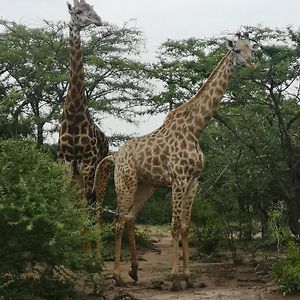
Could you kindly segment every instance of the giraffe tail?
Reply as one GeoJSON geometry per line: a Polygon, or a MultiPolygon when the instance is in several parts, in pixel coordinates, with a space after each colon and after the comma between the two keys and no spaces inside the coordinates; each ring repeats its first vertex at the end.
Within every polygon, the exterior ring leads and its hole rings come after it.
{"type": "Polygon", "coordinates": [[[114,163],[114,155],[109,155],[102,159],[98,165],[95,172],[92,194],[95,195],[97,206],[101,206],[104,199],[105,194],[107,186],[109,176],[110,172],[110,166],[113,161],[114,163]]]}

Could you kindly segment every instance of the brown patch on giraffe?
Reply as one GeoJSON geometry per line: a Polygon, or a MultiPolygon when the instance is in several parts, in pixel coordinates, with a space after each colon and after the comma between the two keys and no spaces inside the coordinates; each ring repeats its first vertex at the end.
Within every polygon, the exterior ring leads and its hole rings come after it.
{"type": "Polygon", "coordinates": [[[154,157],[155,156],[159,155],[161,151],[159,146],[157,144],[155,147],[154,145],[153,152],[154,157]]]}
{"type": "Polygon", "coordinates": [[[152,163],[155,167],[156,166],[160,164],[160,161],[158,157],[153,157],[152,163]]]}
{"type": "Polygon", "coordinates": [[[81,137],[81,143],[85,145],[89,144],[90,139],[86,136],[82,136],[84,137],[81,137]]]}
{"type": "Polygon", "coordinates": [[[73,134],[75,135],[79,135],[80,131],[79,126],[78,128],[77,126],[73,128],[73,134]]]}
{"type": "MultiPolygon", "coordinates": [[[[180,144],[180,147],[183,149],[187,148],[187,144],[185,139],[183,139],[180,144]]],[[[188,154],[186,153],[185,153],[186,155],[188,154]]]]}
{"type": "Polygon", "coordinates": [[[152,166],[152,169],[151,170],[153,175],[156,175],[161,173],[161,168],[158,166],[152,166]]]}
{"type": "Polygon", "coordinates": [[[76,75],[73,75],[71,80],[71,84],[76,85],[78,81],[78,75],[74,74],[76,75]]]}
{"type": "Polygon", "coordinates": [[[215,80],[217,79],[213,80],[211,85],[212,87],[216,87],[217,85],[217,80],[215,80]]]}
{"type": "Polygon", "coordinates": [[[219,87],[218,86],[215,90],[217,95],[219,96],[223,94],[224,90],[219,87]]]}
{"type": "Polygon", "coordinates": [[[76,98],[77,94],[77,93],[76,89],[73,85],[70,92],[69,90],[70,98],[72,99],[76,98]]]}

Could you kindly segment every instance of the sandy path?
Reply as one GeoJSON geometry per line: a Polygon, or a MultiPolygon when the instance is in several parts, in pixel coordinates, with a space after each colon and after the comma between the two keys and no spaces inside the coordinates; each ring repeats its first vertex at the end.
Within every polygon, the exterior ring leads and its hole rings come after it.
{"type": "Polygon", "coordinates": [[[170,279],[171,255],[171,240],[169,236],[165,235],[160,237],[154,250],[145,252],[140,256],[139,269],[139,282],[133,283],[131,279],[127,274],[131,263],[127,260],[122,262],[122,275],[124,280],[128,283],[128,287],[124,288],[115,288],[111,276],[113,266],[113,262],[107,262],[104,268],[109,288],[105,295],[105,299],[110,300],[114,299],[163,300],[181,299],[196,300],[202,299],[209,300],[291,300],[300,299],[300,295],[296,296],[283,297],[279,292],[275,284],[266,272],[258,272],[252,267],[248,265],[236,266],[229,262],[221,263],[203,263],[199,261],[191,261],[191,270],[195,285],[194,289],[185,289],[179,292],[174,292],[170,291],[171,283],[170,279]]]}

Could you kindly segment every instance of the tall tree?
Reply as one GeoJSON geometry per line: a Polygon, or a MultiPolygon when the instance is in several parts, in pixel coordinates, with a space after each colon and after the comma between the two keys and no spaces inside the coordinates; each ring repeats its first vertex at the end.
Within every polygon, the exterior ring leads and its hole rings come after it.
{"type": "MultiPolygon", "coordinates": [[[[285,202],[291,230],[296,234],[300,234],[300,177],[300,158],[299,129],[300,112],[299,94],[300,90],[299,81],[300,68],[299,61],[299,50],[300,32],[289,28],[280,30],[263,27],[248,27],[247,30],[252,32],[252,37],[264,46],[257,56],[257,66],[255,71],[240,70],[232,80],[228,92],[225,94],[221,108],[215,117],[220,125],[215,125],[213,121],[205,132],[201,142],[205,153],[216,160],[222,155],[223,159],[219,162],[211,162],[207,160],[208,172],[218,180],[218,184],[223,184],[231,187],[225,194],[242,207],[254,208],[266,217],[271,204],[280,200],[285,202]],[[216,163],[220,166],[219,173],[208,167],[216,163]],[[221,181],[228,175],[229,182],[221,181]],[[217,133],[215,126],[218,126],[217,133]]],[[[223,39],[199,40],[192,39],[185,41],[169,41],[162,46],[160,56],[165,58],[154,66],[153,74],[162,82],[164,90],[153,98],[153,111],[166,110],[175,103],[180,103],[189,92],[193,93],[195,83],[194,79],[206,79],[206,70],[211,68],[211,62],[216,61],[224,44],[223,39]]],[[[210,191],[217,192],[208,185],[210,191]]]]}
{"type": "MultiPolygon", "coordinates": [[[[13,135],[19,134],[22,123],[30,124],[29,132],[35,136],[39,145],[43,144],[47,135],[51,134],[57,130],[58,121],[68,82],[69,64],[68,37],[65,23],[56,23],[46,22],[44,27],[34,28],[2,20],[0,24],[0,62],[1,88],[5,91],[1,99],[1,115],[12,122],[8,122],[13,135]]],[[[126,25],[121,28],[108,25],[102,29],[94,29],[83,38],[82,45],[88,65],[86,72],[87,79],[86,92],[91,100],[89,104],[99,122],[104,114],[112,115],[132,121],[135,114],[135,110],[140,104],[140,99],[144,99],[148,92],[149,87],[144,79],[146,70],[144,64],[138,62],[136,58],[142,49],[142,37],[141,32],[126,25]]]]}

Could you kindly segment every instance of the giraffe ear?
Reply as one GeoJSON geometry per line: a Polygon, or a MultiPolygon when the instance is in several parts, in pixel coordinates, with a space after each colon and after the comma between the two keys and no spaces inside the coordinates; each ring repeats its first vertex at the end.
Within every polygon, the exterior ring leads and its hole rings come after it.
{"type": "Polygon", "coordinates": [[[249,39],[249,32],[245,32],[243,35],[244,39],[250,40],[249,39]]]}
{"type": "Polygon", "coordinates": [[[255,51],[260,49],[262,46],[260,44],[256,43],[252,45],[252,49],[255,51]]]}
{"type": "Polygon", "coordinates": [[[231,50],[234,48],[234,42],[231,40],[227,40],[227,48],[231,50]]]}
{"type": "Polygon", "coordinates": [[[71,12],[72,8],[72,6],[68,1],[67,4],[69,12],[71,12]]]}

